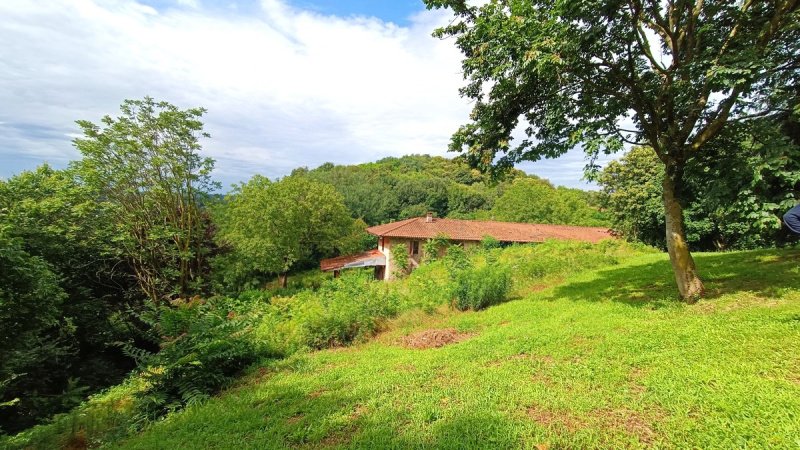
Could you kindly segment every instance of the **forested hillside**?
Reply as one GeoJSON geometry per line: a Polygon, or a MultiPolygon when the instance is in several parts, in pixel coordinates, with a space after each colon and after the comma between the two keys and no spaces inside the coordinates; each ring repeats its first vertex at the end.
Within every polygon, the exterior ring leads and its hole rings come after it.
{"type": "Polygon", "coordinates": [[[439,217],[474,219],[489,219],[521,222],[604,226],[609,224],[599,209],[597,193],[555,186],[545,180],[518,170],[509,170],[497,179],[471,168],[464,159],[450,159],[425,155],[410,155],[397,158],[387,158],[376,162],[349,166],[339,166],[328,163],[312,170],[296,169],[292,175],[303,175],[315,180],[333,185],[343,195],[345,204],[354,216],[372,225],[424,215],[432,211],[439,217]]]}

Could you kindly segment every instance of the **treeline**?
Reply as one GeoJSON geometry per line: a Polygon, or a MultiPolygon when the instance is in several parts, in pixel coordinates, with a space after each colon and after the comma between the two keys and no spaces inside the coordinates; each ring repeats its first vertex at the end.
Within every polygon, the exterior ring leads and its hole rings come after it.
{"type": "Polygon", "coordinates": [[[303,168],[294,170],[292,176],[302,176],[334,186],[342,194],[345,204],[354,217],[361,218],[370,226],[420,216],[432,211],[439,217],[594,226],[609,225],[608,220],[600,210],[598,193],[563,187],[555,187],[548,181],[518,170],[510,170],[499,180],[472,168],[463,160],[423,155],[410,155],[397,158],[386,158],[373,163],[343,166],[327,163],[313,170],[303,168]]]}
{"type": "Polygon", "coordinates": [[[118,117],[105,116],[100,122],[78,121],[83,133],[73,143],[83,157],[62,171],[45,165],[0,182],[0,432],[14,433],[79,403],[91,393],[119,382],[133,369],[160,364],[165,371],[152,383],[165,386],[147,407],[147,418],[192,401],[221,383],[246,364],[252,349],[231,337],[235,327],[215,305],[235,305],[242,293],[260,289],[278,276],[278,294],[293,293],[285,286],[290,273],[317,266],[320,259],[375,247],[375,238],[363,231],[370,225],[436,212],[437,216],[590,225],[605,223],[595,195],[574,189],[556,188],[546,181],[514,170],[501,180],[492,180],[459,160],[417,155],[352,166],[324,165],[313,170],[299,169],[278,181],[256,176],[222,196],[212,176],[214,161],[201,155],[201,140],[209,136],[203,131],[203,108],[183,109],[149,98],[124,101],[118,117]],[[184,360],[196,347],[208,348],[210,341],[215,346],[208,359],[184,360]],[[186,378],[196,375],[194,362],[205,366],[202,380],[192,385],[186,378]]]}
{"type": "MultiPolygon", "coordinates": [[[[782,223],[782,215],[800,200],[800,109],[792,113],[783,113],[770,117],[729,124],[719,137],[709,143],[707,151],[687,161],[685,170],[682,174],[684,206],[687,239],[693,250],[720,250],[761,248],[796,242],[796,238],[782,223]]],[[[600,174],[598,180],[602,188],[601,203],[613,222],[613,228],[623,237],[665,249],[665,224],[661,182],[664,178],[664,167],[650,147],[636,147],[618,160],[610,163],[600,174]]]]}

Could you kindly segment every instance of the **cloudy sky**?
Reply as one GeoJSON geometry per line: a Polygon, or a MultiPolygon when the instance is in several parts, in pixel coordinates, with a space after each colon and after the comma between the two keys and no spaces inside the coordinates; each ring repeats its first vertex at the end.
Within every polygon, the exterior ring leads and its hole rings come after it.
{"type": "MultiPolygon", "coordinates": [[[[433,39],[430,32],[449,18],[446,12],[426,11],[420,0],[47,0],[1,0],[0,5],[0,155],[0,177],[7,177],[45,162],[61,168],[79,156],[70,143],[78,131],[75,119],[98,121],[105,114],[115,115],[122,100],[148,95],[184,107],[202,106],[209,109],[204,122],[212,138],[204,142],[204,153],[216,159],[215,177],[227,186],[258,173],[277,178],[300,166],[315,167],[325,162],[349,164],[414,153],[445,155],[450,134],[469,117],[470,104],[456,93],[461,84],[460,55],[451,41],[433,39]]],[[[584,163],[581,151],[574,151],[559,159],[520,166],[560,185],[587,188],[592,187],[581,180],[584,163]]]]}

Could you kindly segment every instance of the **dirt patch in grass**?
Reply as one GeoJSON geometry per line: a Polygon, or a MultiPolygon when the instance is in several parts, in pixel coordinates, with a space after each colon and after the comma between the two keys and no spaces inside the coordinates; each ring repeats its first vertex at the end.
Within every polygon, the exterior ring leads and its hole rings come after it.
{"type": "Polygon", "coordinates": [[[300,413],[288,418],[286,422],[291,425],[295,424],[301,421],[305,416],[301,413],[300,413]]]}
{"type": "Polygon", "coordinates": [[[543,426],[548,427],[555,425],[560,425],[570,431],[575,431],[580,428],[584,427],[584,422],[572,414],[565,412],[558,412],[537,407],[531,407],[527,409],[527,414],[530,419],[543,426]]]}
{"type": "Polygon", "coordinates": [[[319,397],[327,392],[329,392],[325,389],[319,389],[317,390],[312,392],[308,394],[308,397],[312,399],[314,399],[319,398],[319,397]]]}
{"type": "Polygon", "coordinates": [[[438,348],[463,341],[473,336],[473,333],[462,333],[452,328],[436,329],[422,331],[405,336],[401,340],[402,345],[409,348],[419,349],[438,348]]]}
{"type": "Polygon", "coordinates": [[[532,420],[545,427],[560,426],[571,432],[590,427],[619,430],[625,433],[636,437],[642,444],[652,444],[656,434],[650,425],[656,421],[664,418],[663,414],[654,412],[643,413],[627,409],[620,409],[606,408],[594,410],[582,415],[578,415],[565,411],[556,411],[534,406],[527,409],[527,416],[532,420]]]}
{"type": "Polygon", "coordinates": [[[351,420],[355,420],[366,414],[368,410],[367,407],[359,404],[355,406],[355,407],[349,416],[350,421],[351,420]]]}
{"type": "Polygon", "coordinates": [[[602,427],[622,430],[626,433],[637,437],[640,442],[647,444],[652,443],[655,434],[651,426],[652,421],[645,417],[640,413],[626,409],[600,409],[592,412],[592,416],[598,419],[602,427]]]}

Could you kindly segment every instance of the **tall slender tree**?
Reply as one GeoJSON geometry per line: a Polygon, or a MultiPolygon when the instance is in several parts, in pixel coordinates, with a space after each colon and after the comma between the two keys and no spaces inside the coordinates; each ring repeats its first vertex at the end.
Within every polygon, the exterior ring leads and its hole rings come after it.
{"type": "Polygon", "coordinates": [[[800,75],[800,16],[798,0],[584,0],[494,0],[477,7],[464,0],[424,0],[429,8],[451,8],[457,19],[434,32],[437,37],[457,37],[456,44],[464,54],[463,67],[466,83],[460,94],[475,100],[470,123],[461,127],[453,136],[450,150],[465,151],[472,164],[487,169],[509,166],[516,162],[558,156],[580,145],[594,161],[600,152],[617,152],[626,144],[650,146],[664,166],[663,191],[667,246],[680,295],[689,303],[704,294],[704,288],[687,245],[683,214],[684,172],[687,162],[701,153],[729,122],[784,113],[800,75]],[[526,136],[519,144],[511,145],[512,133],[520,126],[526,136]]]}
{"type": "Polygon", "coordinates": [[[197,291],[206,251],[208,222],[200,206],[201,198],[217,186],[209,177],[214,164],[212,159],[200,157],[200,137],[207,137],[200,119],[205,111],[202,107],[182,110],[173,105],[147,97],[142,100],[126,100],[121,106],[121,115],[116,118],[104,116],[102,126],[83,120],[77,122],[85,136],[74,140],[74,144],[84,157],[79,165],[81,174],[87,182],[96,187],[110,207],[125,254],[131,263],[142,291],[155,302],[171,294],[187,296],[197,291]]]}

